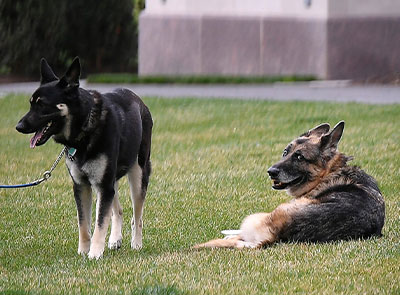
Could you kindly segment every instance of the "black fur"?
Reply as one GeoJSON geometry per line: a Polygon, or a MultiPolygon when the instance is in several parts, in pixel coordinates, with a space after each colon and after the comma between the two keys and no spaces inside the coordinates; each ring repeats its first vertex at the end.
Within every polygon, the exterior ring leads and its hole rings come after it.
{"type": "Polygon", "coordinates": [[[374,179],[358,168],[349,166],[343,169],[339,173],[343,175],[349,174],[355,183],[347,184],[343,184],[331,186],[314,197],[321,203],[307,205],[304,209],[296,213],[292,217],[292,222],[280,233],[279,238],[284,241],[315,242],[324,242],[381,236],[384,223],[385,213],[385,207],[378,187],[374,179]]]}
{"type": "Polygon", "coordinates": [[[113,92],[102,94],[95,91],[88,91],[79,87],[80,66],[79,59],[76,58],[61,79],[56,76],[46,61],[42,58],[41,65],[41,86],[32,94],[30,111],[18,122],[16,129],[23,133],[36,133],[31,142],[31,148],[42,145],[51,137],[58,143],[76,150],[68,167],[74,183],[74,192],[80,223],[84,219],[82,209],[82,192],[89,186],[94,186],[100,195],[99,212],[97,223],[99,227],[103,226],[105,216],[109,215],[110,209],[115,195],[114,186],[115,182],[127,173],[137,161],[142,171],[141,188],[142,192],[141,197],[145,197],[151,171],[150,155],[152,128],[153,123],[150,111],[140,98],[128,89],[117,89],[113,92]],[[106,164],[104,174],[100,180],[94,178],[95,168],[86,168],[84,167],[101,156],[105,156],[106,164]],[[78,171],[79,177],[73,175],[72,168],[78,171]]]}

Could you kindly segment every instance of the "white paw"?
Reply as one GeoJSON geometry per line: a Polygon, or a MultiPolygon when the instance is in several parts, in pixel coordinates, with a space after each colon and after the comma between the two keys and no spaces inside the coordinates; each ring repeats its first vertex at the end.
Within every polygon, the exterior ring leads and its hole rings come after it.
{"type": "Polygon", "coordinates": [[[119,240],[113,241],[110,240],[108,244],[108,248],[112,250],[116,250],[120,248],[121,248],[122,244],[122,239],[117,239],[119,240]]]}
{"type": "Polygon", "coordinates": [[[92,246],[88,254],[88,258],[91,259],[96,259],[96,260],[101,258],[103,254],[104,250],[104,247],[94,247],[92,246]]]}
{"type": "Polygon", "coordinates": [[[258,244],[250,242],[241,241],[237,241],[237,248],[241,249],[244,248],[252,248],[250,249],[258,248],[259,246],[258,244]]]}
{"type": "Polygon", "coordinates": [[[140,241],[135,239],[131,241],[131,248],[135,250],[140,250],[142,247],[142,243],[141,239],[140,241]]]}

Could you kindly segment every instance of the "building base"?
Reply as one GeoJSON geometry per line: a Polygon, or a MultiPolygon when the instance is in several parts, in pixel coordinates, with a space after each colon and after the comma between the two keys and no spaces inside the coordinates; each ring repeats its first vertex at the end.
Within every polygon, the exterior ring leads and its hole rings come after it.
{"type": "Polygon", "coordinates": [[[395,17],[373,17],[313,18],[247,17],[195,16],[163,15],[143,13],[140,17],[139,26],[139,75],[223,75],[246,76],[291,75],[312,75],[322,79],[361,79],[394,73],[400,71],[400,19],[395,17]]]}

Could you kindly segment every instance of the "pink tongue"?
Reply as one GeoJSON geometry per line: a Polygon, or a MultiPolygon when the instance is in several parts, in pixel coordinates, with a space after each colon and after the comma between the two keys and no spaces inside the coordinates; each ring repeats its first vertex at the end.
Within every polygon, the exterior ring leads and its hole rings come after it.
{"type": "Polygon", "coordinates": [[[43,130],[39,130],[41,131],[37,131],[33,137],[31,138],[30,143],[30,147],[31,149],[35,148],[38,141],[39,141],[43,134],[43,130]]]}

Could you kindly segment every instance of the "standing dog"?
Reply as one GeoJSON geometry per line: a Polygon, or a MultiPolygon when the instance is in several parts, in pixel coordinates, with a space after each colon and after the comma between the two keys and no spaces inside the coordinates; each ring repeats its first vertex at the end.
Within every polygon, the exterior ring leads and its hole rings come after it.
{"type": "Polygon", "coordinates": [[[195,248],[213,247],[252,248],[259,248],[278,241],[313,242],[323,242],[380,236],[385,216],[385,207],[383,198],[375,180],[358,167],[347,165],[347,161],[352,159],[337,151],[337,147],[342,135],[344,127],[344,122],[340,122],[330,131],[330,124],[322,124],[303,134],[288,145],[283,152],[282,159],[268,170],[269,175],[273,182],[273,188],[279,190],[285,189],[294,198],[291,202],[282,204],[270,213],[260,213],[248,216],[244,220],[239,234],[230,238],[213,240],[206,243],[195,246],[195,248]]]}
{"type": "Polygon", "coordinates": [[[150,154],[152,127],[153,123],[150,111],[138,96],[126,89],[117,89],[112,93],[101,94],[95,91],[88,91],[79,87],[79,79],[81,69],[79,59],[75,58],[64,76],[60,80],[54,73],[44,58],[41,62],[41,85],[33,94],[30,100],[30,110],[17,124],[16,129],[22,133],[35,133],[30,142],[30,148],[42,145],[51,137],[57,142],[69,148],[66,163],[73,182],[74,195],[78,213],[79,235],[78,254],[88,254],[89,259],[100,258],[103,254],[107,230],[112,215],[111,233],[108,245],[111,250],[121,248],[122,238],[122,210],[118,198],[118,180],[127,173],[129,182],[134,210],[131,223],[132,229],[131,247],[135,249],[142,248],[142,219],[143,207],[151,170],[150,154]],[[93,237],[91,237],[91,219],[92,187],[97,194],[96,221],[93,237]]]}

